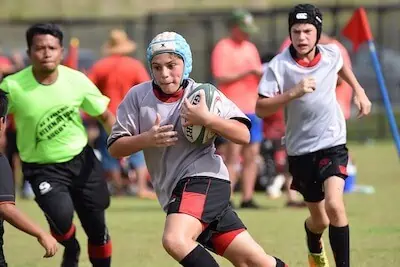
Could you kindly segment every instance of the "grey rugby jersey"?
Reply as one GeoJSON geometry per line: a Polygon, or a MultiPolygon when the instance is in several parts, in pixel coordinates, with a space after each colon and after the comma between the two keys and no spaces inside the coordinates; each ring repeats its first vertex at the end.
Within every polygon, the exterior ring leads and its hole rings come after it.
{"type": "MultiPolygon", "coordinates": [[[[190,78],[183,97],[174,102],[169,103],[163,102],[157,98],[153,90],[151,81],[137,85],[130,89],[118,108],[116,122],[112,129],[112,132],[108,140],[109,145],[121,136],[131,136],[146,132],[154,125],[157,113],[161,114],[161,125],[171,124],[175,125],[174,130],[178,132],[178,140],[176,145],[164,148],[147,148],[143,150],[148,169],[151,176],[151,180],[159,201],[164,210],[166,210],[173,190],[178,182],[185,177],[200,176],[209,176],[225,180],[229,180],[228,171],[221,157],[215,154],[215,149],[213,140],[203,145],[196,145],[189,142],[183,134],[180,119],[180,111],[184,98],[195,88],[200,85],[190,78]]],[[[249,120],[237,106],[220,92],[222,100],[222,106],[223,108],[221,116],[227,119],[234,118],[241,118],[250,124],[249,120]]]]}
{"type": "Polygon", "coordinates": [[[334,44],[327,45],[317,45],[322,57],[317,64],[311,67],[305,67],[298,64],[292,57],[288,48],[286,49],[269,62],[268,67],[261,80],[259,86],[259,95],[266,97],[273,97],[286,91],[292,88],[304,78],[309,76],[316,78],[316,90],[290,102],[286,107],[286,130],[285,143],[288,155],[292,156],[305,154],[346,143],[346,126],[344,117],[336,98],[336,88],[338,73],[343,65],[343,60],[338,46],[334,44]]]}

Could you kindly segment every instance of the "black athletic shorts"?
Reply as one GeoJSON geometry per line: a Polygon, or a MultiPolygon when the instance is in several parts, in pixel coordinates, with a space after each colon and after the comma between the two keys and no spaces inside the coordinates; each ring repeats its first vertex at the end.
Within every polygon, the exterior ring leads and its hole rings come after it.
{"type": "MultiPolygon", "coordinates": [[[[23,173],[27,180],[31,183],[37,202],[41,204],[41,197],[50,191],[61,192],[67,187],[73,198],[87,210],[104,210],[109,206],[110,200],[109,193],[101,164],[95,155],[91,147],[86,146],[82,152],[69,161],[62,163],[45,164],[27,163],[23,162],[23,173]]],[[[54,198],[49,201],[57,201],[57,194],[53,194],[54,198]]]]}
{"type": "Polygon", "coordinates": [[[198,219],[202,222],[204,230],[197,240],[202,245],[220,255],[223,255],[224,251],[238,234],[247,229],[236,213],[229,204],[231,190],[229,181],[210,177],[189,177],[181,180],[177,185],[173,191],[167,213],[184,213],[192,216],[198,219]]]}
{"type": "Polygon", "coordinates": [[[325,149],[324,149],[311,153],[299,156],[288,156],[289,164],[289,170],[293,178],[291,188],[299,192],[303,195],[305,201],[310,202],[318,202],[324,200],[324,191],[323,184],[326,179],[333,176],[337,176],[346,179],[347,177],[348,151],[346,145],[341,145],[325,149]]]}

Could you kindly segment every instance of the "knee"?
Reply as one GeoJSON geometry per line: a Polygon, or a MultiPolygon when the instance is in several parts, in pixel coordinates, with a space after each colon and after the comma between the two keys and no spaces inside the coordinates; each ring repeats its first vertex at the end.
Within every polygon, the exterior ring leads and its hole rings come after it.
{"type": "Polygon", "coordinates": [[[165,250],[171,255],[175,255],[179,254],[179,250],[180,251],[185,247],[186,243],[184,238],[180,236],[175,235],[171,233],[164,233],[163,237],[162,238],[162,244],[165,250]]]}
{"type": "Polygon", "coordinates": [[[236,262],[234,262],[234,266],[239,267],[248,267],[252,266],[263,267],[276,267],[276,263],[274,258],[264,253],[263,254],[257,255],[253,255],[250,257],[246,257],[239,259],[238,258],[236,262]]]}
{"type": "Polygon", "coordinates": [[[319,232],[323,231],[329,226],[330,222],[329,217],[325,216],[320,216],[317,218],[312,218],[312,229],[309,230],[319,232]]]}
{"type": "Polygon", "coordinates": [[[336,221],[341,219],[345,217],[345,209],[344,204],[342,200],[336,200],[330,199],[332,200],[326,200],[325,204],[325,208],[330,221],[336,221]]]}
{"type": "Polygon", "coordinates": [[[255,162],[255,158],[259,156],[260,152],[259,151],[259,144],[252,144],[245,147],[243,155],[245,160],[255,162]]]}

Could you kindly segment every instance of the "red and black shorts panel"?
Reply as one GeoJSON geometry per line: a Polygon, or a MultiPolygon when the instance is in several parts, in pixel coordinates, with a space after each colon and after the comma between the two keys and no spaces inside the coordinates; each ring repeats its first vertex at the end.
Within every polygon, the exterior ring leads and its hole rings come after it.
{"type": "Polygon", "coordinates": [[[212,251],[222,256],[225,250],[238,234],[246,230],[246,228],[238,216],[233,210],[229,204],[230,194],[231,190],[229,181],[211,177],[190,177],[181,180],[177,185],[173,191],[167,213],[169,214],[176,213],[182,213],[190,215],[200,220],[203,224],[204,230],[197,240],[201,244],[212,251]]]}
{"type": "Polygon", "coordinates": [[[310,202],[318,202],[324,200],[324,189],[323,187],[324,181],[330,177],[335,176],[345,179],[347,178],[348,151],[346,145],[341,145],[325,149],[324,149],[311,153],[299,156],[288,156],[289,164],[289,171],[293,177],[291,188],[299,192],[303,195],[305,201],[310,202]]]}

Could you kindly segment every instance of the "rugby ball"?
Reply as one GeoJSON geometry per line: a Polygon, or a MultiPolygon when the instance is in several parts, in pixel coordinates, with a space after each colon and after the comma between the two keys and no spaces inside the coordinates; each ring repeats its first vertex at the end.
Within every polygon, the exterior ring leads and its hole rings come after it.
{"type": "MultiPolygon", "coordinates": [[[[215,88],[212,84],[206,83],[205,84],[201,84],[190,92],[187,97],[189,101],[192,105],[197,105],[200,101],[200,91],[203,90],[205,94],[205,98],[207,107],[208,107],[209,111],[219,116],[221,115],[222,107],[222,103],[221,96],[217,88],[215,88]]],[[[189,142],[197,144],[204,144],[208,142],[215,137],[215,133],[203,126],[199,125],[190,125],[186,127],[183,127],[184,119],[181,120],[183,133],[189,142]]]]}

